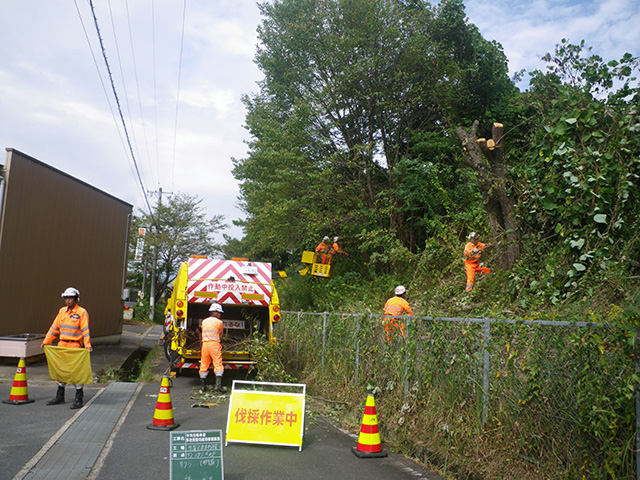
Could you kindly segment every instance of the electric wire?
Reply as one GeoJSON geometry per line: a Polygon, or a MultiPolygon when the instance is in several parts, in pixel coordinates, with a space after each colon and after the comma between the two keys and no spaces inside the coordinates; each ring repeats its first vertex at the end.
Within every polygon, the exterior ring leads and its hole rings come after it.
{"type": "Polygon", "coordinates": [[[173,156],[172,163],[172,181],[171,179],[172,190],[173,190],[175,175],[175,161],[176,145],[178,122],[179,101],[180,97],[180,93],[181,75],[183,54],[186,11],[187,2],[184,0],[183,12],[182,25],[182,29],[179,60],[178,78],[177,91],[176,106],[174,128],[173,156]]]}
{"type": "MultiPolygon", "coordinates": [[[[121,79],[124,91],[124,98],[129,120],[133,127],[133,121],[129,101],[129,97],[126,86],[122,64],[120,51],[116,33],[116,31],[111,3],[111,0],[108,0],[109,11],[116,53],[121,79]]],[[[134,146],[137,153],[139,156],[139,150],[134,127],[131,131],[134,146]]],[[[142,180],[146,183],[145,179],[142,180]]]]}
{"type": "MultiPolygon", "coordinates": [[[[146,155],[152,182],[155,183],[154,172],[152,165],[147,132],[147,128],[142,107],[143,103],[141,98],[140,91],[136,58],[133,38],[128,0],[125,0],[125,4],[127,13],[127,17],[129,34],[133,64],[134,73],[139,107],[144,139],[145,143],[146,155]]],[[[158,175],[159,178],[159,169],[157,169],[158,175]]]]}
{"type": "Polygon", "coordinates": [[[143,195],[153,224],[159,229],[149,202],[139,169],[131,143],[128,131],[124,117],[113,79],[113,77],[109,63],[107,58],[103,40],[100,31],[93,3],[93,0],[89,0],[89,3],[102,53],[109,77],[110,82],[115,99],[121,121],[124,131],[127,143],[135,168],[137,174],[137,178],[143,191],[143,195]]]}
{"type": "MultiPolygon", "coordinates": [[[[92,46],[79,8],[76,0],[74,2],[89,49],[97,71],[99,79],[103,89],[111,114],[123,148],[126,153],[126,146],[119,127],[115,113],[113,110],[106,87],[104,83],[94,51],[92,46]]],[[[135,172],[131,163],[129,163],[129,167],[133,176],[135,177],[135,172]]],[[[142,191],[143,197],[144,195],[144,191],[142,191]]]]}
{"type": "Polygon", "coordinates": [[[152,10],[152,46],[153,68],[153,80],[154,102],[155,130],[155,136],[156,140],[155,144],[156,148],[156,166],[158,173],[158,177],[160,176],[159,161],[159,145],[158,126],[157,103],[157,87],[156,58],[155,25],[155,0],[152,0],[151,4],[152,10]]]}

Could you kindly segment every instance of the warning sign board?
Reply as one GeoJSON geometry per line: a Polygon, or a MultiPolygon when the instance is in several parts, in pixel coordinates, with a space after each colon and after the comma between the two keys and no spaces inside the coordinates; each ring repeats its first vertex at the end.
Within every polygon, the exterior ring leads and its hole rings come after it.
{"type": "Polygon", "coordinates": [[[297,384],[262,382],[254,382],[234,380],[230,399],[226,435],[226,444],[233,442],[287,446],[297,446],[301,451],[304,429],[305,399],[306,384],[297,384]]]}
{"type": "Polygon", "coordinates": [[[222,430],[199,431],[189,431],[171,432],[170,457],[170,480],[224,480],[223,469],[222,430]]]}

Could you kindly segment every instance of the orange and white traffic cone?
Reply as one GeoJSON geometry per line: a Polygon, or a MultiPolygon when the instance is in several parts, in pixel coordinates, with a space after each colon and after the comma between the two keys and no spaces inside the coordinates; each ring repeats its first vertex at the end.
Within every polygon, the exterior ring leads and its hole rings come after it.
{"type": "Polygon", "coordinates": [[[172,430],[178,427],[180,425],[174,423],[173,411],[170,393],[170,381],[168,376],[164,376],[162,380],[152,424],[147,426],[148,429],[157,430],[172,430]]]}
{"type": "Polygon", "coordinates": [[[11,391],[10,392],[9,400],[3,400],[3,403],[16,405],[30,403],[35,400],[29,400],[28,396],[28,392],[26,372],[26,366],[24,358],[21,358],[18,363],[17,369],[11,391]]]}
{"type": "Polygon", "coordinates": [[[370,458],[387,457],[387,452],[382,450],[378,426],[374,397],[372,394],[369,394],[367,399],[357,446],[352,448],[353,453],[360,458],[370,458]]]}

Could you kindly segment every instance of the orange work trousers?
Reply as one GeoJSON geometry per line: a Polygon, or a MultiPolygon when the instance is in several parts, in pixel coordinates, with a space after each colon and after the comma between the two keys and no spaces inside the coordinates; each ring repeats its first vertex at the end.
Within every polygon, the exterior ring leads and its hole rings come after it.
{"type": "Polygon", "coordinates": [[[466,278],[467,278],[466,283],[466,291],[470,291],[473,289],[474,281],[475,276],[476,272],[484,274],[490,273],[490,269],[486,267],[482,267],[476,262],[465,262],[466,278]]]}
{"type": "Polygon", "coordinates": [[[405,327],[403,322],[401,320],[394,318],[386,318],[386,316],[383,320],[387,341],[390,342],[395,339],[399,336],[406,337],[405,327]]]}
{"type": "Polygon", "coordinates": [[[214,372],[223,372],[224,370],[222,359],[222,348],[220,342],[211,341],[203,343],[201,351],[201,359],[199,372],[203,373],[208,371],[213,362],[214,372]]]}

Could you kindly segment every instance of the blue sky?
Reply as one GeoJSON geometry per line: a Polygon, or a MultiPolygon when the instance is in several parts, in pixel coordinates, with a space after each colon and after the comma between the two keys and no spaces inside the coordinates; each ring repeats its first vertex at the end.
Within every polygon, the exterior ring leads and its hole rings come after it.
{"type": "MultiPolygon", "coordinates": [[[[231,173],[231,157],[242,158],[246,153],[245,109],[239,98],[256,91],[261,74],[253,62],[259,13],[254,0],[188,0],[186,10],[179,0],[94,0],[96,15],[142,179],[146,191],[183,192],[199,195],[209,215],[224,214],[228,223],[243,216],[237,205],[238,187],[231,173]]],[[[138,207],[145,204],[118,115],[87,0],[37,2],[0,0],[3,23],[0,35],[0,145],[19,150],[138,207]]],[[[564,37],[577,44],[582,39],[605,59],[618,59],[625,51],[640,56],[640,6],[637,0],[580,1],[576,0],[485,1],[465,0],[469,22],[476,24],[485,38],[502,43],[511,72],[545,67],[539,59],[564,37]]],[[[233,227],[227,233],[239,238],[242,231],[233,227]]],[[[158,198],[149,195],[152,204],[158,198]]]]}

